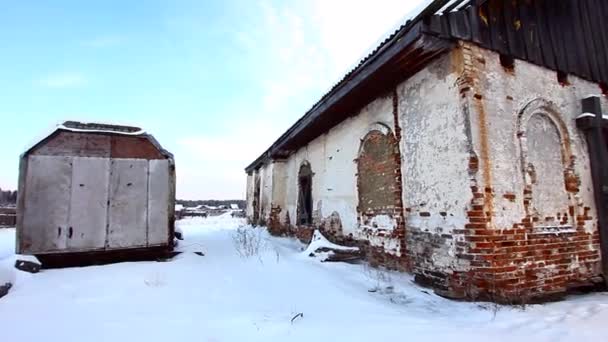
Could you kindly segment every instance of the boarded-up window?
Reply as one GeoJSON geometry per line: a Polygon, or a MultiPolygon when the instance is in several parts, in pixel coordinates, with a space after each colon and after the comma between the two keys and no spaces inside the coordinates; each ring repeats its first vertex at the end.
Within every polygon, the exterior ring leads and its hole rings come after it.
{"type": "Polygon", "coordinates": [[[565,184],[564,171],[564,164],[562,150],[562,138],[556,125],[548,116],[541,114],[536,114],[531,116],[527,123],[525,138],[526,154],[524,158],[524,165],[527,178],[530,187],[532,199],[530,207],[530,213],[538,225],[554,224],[556,217],[564,214],[569,206],[569,202],[565,184]]]}
{"type": "Polygon", "coordinates": [[[358,207],[360,214],[369,215],[385,213],[392,213],[395,205],[395,197],[398,189],[397,174],[398,163],[396,159],[397,154],[396,152],[397,144],[395,138],[390,132],[385,134],[377,130],[374,130],[367,134],[362,143],[359,157],[357,162],[358,176],[357,180],[359,203],[358,207]]]}

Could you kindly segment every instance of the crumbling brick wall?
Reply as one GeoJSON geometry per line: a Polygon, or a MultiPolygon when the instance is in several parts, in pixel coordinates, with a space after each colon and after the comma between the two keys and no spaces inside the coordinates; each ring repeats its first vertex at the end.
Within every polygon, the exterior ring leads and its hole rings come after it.
{"type": "Polygon", "coordinates": [[[284,199],[272,202],[271,226],[308,242],[314,228],[320,229],[334,242],[362,247],[371,263],[414,272],[417,282],[431,286],[440,294],[453,298],[484,299],[506,302],[527,301],[563,293],[570,287],[595,283],[600,275],[599,238],[587,148],[584,138],[575,126],[574,119],[580,112],[580,99],[588,93],[602,93],[598,85],[573,77],[566,83],[559,81],[555,72],[519,60],[507,67],[501,66],[499,55],[468,43],[460,43],[459,47],[434,61],[395,89],[291,155],[285,162],[284,199]],[[295,222],[297,206],[297,177],[299,166],[309,160],[314,171],[313,192],[314,206],[313,227],[296,227],[295,222]]]}
{"type": "Polygon", "coordinates": [[[443,293],[449,290],[449,276],[455,272],[466,272],[471,268],[469,260],[456,258],[458,251],[462,246],[462,229],[468,220],[467,213],[472,196],[468,168],[472,148],[467,114],[460,100],[460,91],[458,84],[462,71],[462,61],[458,53],[452,52],[439,58],[397,88],[399,107],[399,123],[402,130],[401,148],[403,159],[402,166],[403,190],[402,194],[405,217],[405,244],[410,267],[418,282],[431,286],[443,293]]]}
{"type": "MultiPolygon", "coordinates": [[[[399,138],[391,128],[380,126],[376,129],[372,129],[362,140],[359,155],[357,159],[357,170],[358,222],[360,229],[359,239],[363,239],[366,243],[360,244],[372,265],[381,265],[392,269],[407,270],[408,266],[405,250],[404,237],[404,224],[402,200],[401,167],[401,157],[399,147],[399,138]]],[[[393,112],[396,117],[398,104],[396,91],[392,94],[393,102],[393,112]]],[[[397,124],[395,128],[400,129],[397,124]]]]}
{"type": "Polygon", "coordinates": [[[443,272],[441,285],[447,296],[486,299],[505,302],[535,301],[565,293],[569,288],[598,282],[600,269],[599,240],[586,145],[576,129],[574,119],[580,112],[579,103],[585,92],[601,92],[596,85],[579,79],[572,79],[576,87],[559,83],[555,72],[517,60],[514,67],[502,68],[498,54],[479,48],[472,44],[462,43],[459,50],[462,54],[463,72],[459,85],[465,110],[470,114],[472,146],[469,168],[472,197],[468,213],[468,223],[454,236],[458,241],[457,258],[471,262],[469,271],[443,272]]]}
{"type": "Polygon", "coordinates": [[[501,67],[499,55],[463,42],[448,58],[440,58],[400,87],[400,124],[404,131],[402,142],[403,193],[406,222],[406,244],[409,262],[418,282],[432,287],[440,294],[454,298],[485,299],[504,302],[531,301],[563,294],[571,287],[593,284],[599,280],[599,240],[585,138],[576,130],[574,119],[580,112],[579,101],[585,94],[602,92],[597,85],[573,77],[568,84],[560,84],[555,72],[519,61],[512,67],[501,67]],[[411,100],[423,93],[423,98],[411,100]],[[443,88],[447,81],[452,87],[443,88]]]}

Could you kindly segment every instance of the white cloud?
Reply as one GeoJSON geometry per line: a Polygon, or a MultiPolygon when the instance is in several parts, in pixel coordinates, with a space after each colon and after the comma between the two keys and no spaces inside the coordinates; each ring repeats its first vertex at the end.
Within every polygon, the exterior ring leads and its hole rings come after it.
{"type": "Polygon", "coordinates": [[[75,72],[63,72],[49,75],[36,81],[37,84],[45,87],[54,88],[68,88],[81,87],[87,83],[87,79],[83,74],[75,72]]]}
{"type": "Polygon", "coordinates": [[[358,1],[346,0],[315,0],[305,3],[304,7],[297,7],[292,3],[273,4],[266,2],[261,3],[262,20],[247,38],[240,37],[246,48],[251,48],[251,40],[258,43],[253,47],[265,51],[264,56],[272,66],[271,70],[264,70],[264,75],[260,78],[264,91],[263,100],[264,110],[268,112],[299,110],[299,116],[317,100],[392,32],[412,16],[412,10],[418,11],[421,3],[426,4],[428,0],[411,1],[395,0],[358,1]],[[317,96],[304,108],[294,108],[290,105],[303,94],[312,92],[317,96]]]}
{"type": "Polygon", "coordinates": [[[212,137],[186,137],[181,140],[177,151],[178,197],[187,198],[244,198],[246,180],[244,168],[270,146],[281,134],[310,108],[315,102],[365,55],[397,27],[405,22],[405,16],[421,1],[385,0],[376,0],[372,2],[339,0],[315,0],[306,2],[259,2],[258,13],[234,27],[233,40],[243,50],[249,64],[256,64],[251,75],[259,84],[261,96],[252,103],[245,104],[241,112],[223,113],[234,121],[231,128],[222,130],[225,134],[212,137]]]}

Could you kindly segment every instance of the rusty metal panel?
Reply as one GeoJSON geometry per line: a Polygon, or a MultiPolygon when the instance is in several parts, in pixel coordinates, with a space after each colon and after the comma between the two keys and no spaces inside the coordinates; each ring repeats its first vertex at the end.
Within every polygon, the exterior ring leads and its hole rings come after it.
{"type": "Polygon", "coordinates": [[[50,137],[33,150],[30,154],[39,155],[72,156],[106,157],[110,157],[111,145],[111,137],[108,135],[79,132],[74,132],[60,131],[50,137]]]}
{"type": "Polygon", "coordinates": [[[165,158],[153,143],[151,143],[147,137],[123,136],[117,135],[112,137],[111,152],[111,158],[129,158],[146,159],[150,160],[155,159],[163,159],[165,158]]]}
{"type": "Polygon", "coordinates": [[[59,156],[29,156],[25,184],[23,223],[20,227],[19,252],[29,254],[39,253],[58,252],[64,251],[66,247],[67,229],[72,177],[72,158],[59,156]]]}
{"type": "Polygon", "coordinates": [[[169,164],[169,160],[149,160],[149,167],[148,192],[148,246],[165,245],[169,243],[169,213],[170,191],[169,164]]]}
{"type": "Polygon", "coordinates": [[[105,248],[107,221],[107,210],[110,167],[110,158],[102,158],[74,157],[73,161],[72,178],[72,186],[67,244],[70,251],[77,251],[105,248]]]}
{"type": "Polygon", "coordinates": [[[111,159],[111,165],[109,202],[109,223],[107,245],[108,249],[119,248],[144,247],[147,243],[147,202],[148,170],[148,161],[141,159],[111,159]]]}

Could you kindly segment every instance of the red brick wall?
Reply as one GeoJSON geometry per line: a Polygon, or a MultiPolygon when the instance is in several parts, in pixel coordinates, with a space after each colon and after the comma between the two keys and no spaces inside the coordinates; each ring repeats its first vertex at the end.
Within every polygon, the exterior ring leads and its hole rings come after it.
{"type": "MultiPolygon", "coordinates": [[[[278,216],[283,208],[273,208],[272,231],[295,235],[306,243],[310,239],[313,229],[319,229],[333,242],[361,247],[372,264],[413,272],[417,282],[433,287],[439,294],[454,298],[491,300],[501,302],[531,302],[564,294],[571,288],[595,285],[600,279],[599,237],[592,204],[581,200],[552,215],[562,225],[553,231],[546,227],[547,217],[538,217],[530,207],[535,187],[525,186],[520,190],[515,182],[504,184],[505,171],[495,165],[501,161],[492,146],[498,141],[492,129],[493,111],[487,108],[496,98],[487,98],[486,61],[473,44],[464,44],[454,54],[454,63],[460,76],[456,85],[460,91],[462,114],[470,118],[466,130],[470,145],[468,172],[471,199],[466,212],[465,223],[454,228],[414,229],[407,225],[407,219],[450,215],[451,213],[404,209],[402,201],[402,172],[400,144],[402,131],[398,125],[389,129],[372,131],[362,140],[361,153],[357,161],[357,189],[360,236],[343,235],[339,214],[335,213],[328,218],[315,217],[314,227],[291,227],[288,222],[281,223],[278,216]],[[372,217],[381,214],[391,215],[396,221],[396,228],[388,230],[371,229],[372,217]],[[401,242],[399,253],[388,253],[384,247],[370,244],[372,237],[401,242]],[[500,211],[516,212],[515,205],[525,213],[515,224],[504,226],[500,211]],[[438,263],[438,258],[450,259],[438,263]],[[504,188],[514,189],[505,193],[504,188]],[[570,221],[571,229],[566,228],[570,221]]],[[[563,139],[565,145],[558,147],[564,150],[563,176],[565,190],[571,198],[576,198],[582,189],[580,177],[577,173],[576,162],[583,159],[575,153],[584,153],[584,149],[575,149],[568,145],[568,139],[563,139]]],[[[510,127],[517,126],[517,112],[509,113],[510,127]]],[[[396,118],[398,99],[394,93],[394,109],[396,118]]],[[[522,161],[514,159],[507,161],[519,165],[522,161]]],[[[517,143],[515,135],[514,142],[504,140],[504,144],[517,143]]],[[[406,164],[408,160],[407,151],[403,151],[406,164]]],[[[517,75],[518,69],[513,69],[511,76],[517,75]]],[[[504,94],[505,98],[512,101],[512,96],[504,94]]]]}
{"type": "Polygon", "coordinates": [[[155,159],[166,159],[159,150],[146,137],[121,135],[100,133],[59,131],[38,145],[30,154],[36,155],[77,156],[85,157],[128,158],[155,159]]]}
{"type": "MultiPolygon", "coordinates": [[[[578,204],[563,208],[551,220],[557,219],[559,225],[554,229],[545,226],[544,222],[550,218],[539,218],[531,207],[534,187],[529,184],[525,186],[522,193],[509,193],[497,194],[493,185],[500,170],[492,166],[495,161],[489,146],[493,135],[489,132],[490,113],[485,110],[489,100],[484,97],[484,75],[486,62],[475,46],[465,43],[461,51],[464,56],[463,81],[460,85],[464,104],[469,107],[479,139],[470,158],[469,171],[473,197],[468,214],[468,222],[463,228],[452,231],[458,259],[469,263],[469,270],[453,272],[446,269],[416,271],[420,282],[430,284],[439,289],[439,293],[452,297],[475,299],[485,299],[502,302],[531,302],[562,295],[569,289],[584,286],[592,286],[601,281],[600,273],[599,237],[596,223],[590,225],[595,228],[590,231],[588,222],[596,222],[596,218],[590,215],[590,205],[579,200],[578,204]],[[526,213],[520,222],[508,227],[501,226],[496,218],[500,203],[522,203],[526,213]],[[569,230],[568,222],[574,222],[569,230]]],[[[565,178],[561,183],[570,198],[575,198],[580,190],[580,181],[574,170],[575,155],[571,152],[570,139],[564,138],[561,146],[555,146],[563,151],[563,174],[565,178]]]]}

